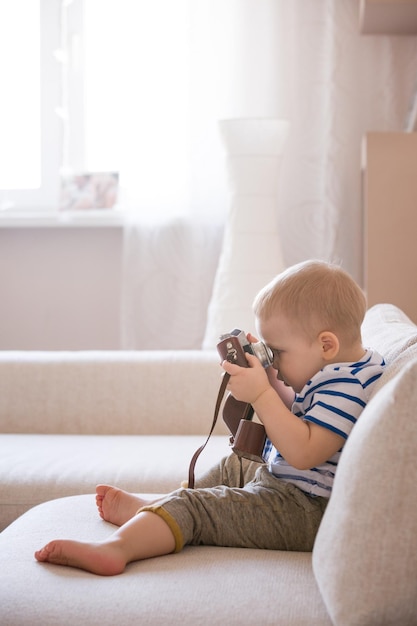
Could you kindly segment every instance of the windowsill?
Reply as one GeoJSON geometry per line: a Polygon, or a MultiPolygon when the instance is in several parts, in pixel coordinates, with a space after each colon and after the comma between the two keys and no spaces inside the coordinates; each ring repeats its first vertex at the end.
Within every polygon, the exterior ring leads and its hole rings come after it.
{"type": "Polygon", "coordinates": [[[125,213],[119,210],[89,210],[87,211],[64,211],[60,212],[44,211],[8,211],[0,212],[0,228],[7,228],[65,227],[123,227],[125,220],[125,213]]]}

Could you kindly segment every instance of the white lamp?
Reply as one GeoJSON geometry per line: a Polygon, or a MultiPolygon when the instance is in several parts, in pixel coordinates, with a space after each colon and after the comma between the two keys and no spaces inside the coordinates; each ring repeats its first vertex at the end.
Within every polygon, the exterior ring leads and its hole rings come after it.
{"type": "Polygon", "coordinates": [[[278,227],[277,198],[282,157],[289,128],[289,121],[273,118],[221,119],[219,126],[226,150],[231,198],[229,212],[225,227],[223,245],[209,306],[206,330],[203,345],[203,349],[214,349],[220,336],[236,327],[248,332],[255,332],[252,302],[258,291],[278,273],[284,269],[278,227]]]}

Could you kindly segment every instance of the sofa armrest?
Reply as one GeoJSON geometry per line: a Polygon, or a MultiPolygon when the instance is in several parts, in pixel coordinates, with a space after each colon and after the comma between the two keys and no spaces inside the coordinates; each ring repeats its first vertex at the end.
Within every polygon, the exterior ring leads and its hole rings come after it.
{"type": "MultiPolygon", "coordinates": [[[[210,427],[221,376],[218,354],[214,351],[114,351],[40,352],[0,351],[0,432],[9,433],[125,434],[207,434],[210,427]]],[[[228,432],[220,419],[217,433],[228,432]]]]}
{"type": "Polygon", "coordinates": [[[362,335],[365,345],[376,349],[382,354],[389,365],[409,348],[417,344],[417,326],[401,309],[394,305],[383,303],[372,306],[366,313],[362,328],[362,335]]]}

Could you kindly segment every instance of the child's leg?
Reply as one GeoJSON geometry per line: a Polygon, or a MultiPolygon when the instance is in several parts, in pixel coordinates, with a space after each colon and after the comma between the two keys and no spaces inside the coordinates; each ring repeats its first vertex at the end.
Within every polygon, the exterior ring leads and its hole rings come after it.
{"type": "Polygon", "coordinates": [[[185,545],[207,545],[282,550],[311,551],[327,502],[325,498],[320,497],[312,498],[290,483],[286,483],[272,476],[265,466],[258,467],[254,481],[246,484],[244,488],[228,487],[224,485],[201,489],[183,489],[171,494],[166,498],[142,510],[148,510],[174,521],[176,525],[171,524],[176,541],[177,552],[185,545]],[[179,530],[178,535],[175,531],[176,526],[179,530]]]}
{"type": "Polygon", "coordinates": [[[130,493],[118,488],[107,485],[97,485],[96,490],[96,503],[100,517],[104,520],[119,526],[123,525],[135,515],[140,508],[152,504],[154,501],[144,499],[134,494],[130,493]]]}
{"type": "Polygon", "coordinates": [[[223,459],[209,470],[200,478],[196,479],[196,488],[209,488],[224,485],[230,487],[240,487],[241,475],[243,475],[243,483],[245,484],[249,482],[254,478],[256,471],[260,466],[260,464],[246,459],[241,459],[233,452],[223,459]],[[242,466],[239,462],[242,461],[242,466]]]}
{"type": "MultiPolygon", "coordinates": [[[[136,495],[109,485],[97,485],[96,490],[96,504],[101,518],[116,525],[121,526],[134,516],[139,509],[152,504],[157,501],[145,500],[136,495]]],[[[232,453],[224,458],[196,481],[196,488],[204,488],[225,485],[231,487],[239,487],[242,477],[244,485],[252,480],[260,464],[242,458],[242,467],[236,454],[232,453]]],[[[161,495],[158,500],[165,497],[161,495]]]]}
{"type": "Polygon", "coordinates": [[[104,541],[91,543],[66,540],[56,540],[49,543],[43,548],[35,553],[35,558],[39,561],[79,568],[101,575],[114,575],[122,573],[128,563],[135,561],[168,554],[175,550],[175,538],[169,526],[162,517],[150,512],[142,512],[135,516],[104,541]]]}
{"type": "Polygon", "coordinates": [[[259,467],[254,480],[242,489],[224,486],[204,489],[180,489],[148,508],[144,508],[104,542],[83,543],[72,541],[53,541],[35,554],[36,560],[76,567],[103,575],[112,575],[121,573],[129,562],[158,556],[181,550],[185,544],[198,545],[210,545],[281,550],[311,551],[319,525],[327,504],[326,498],[312,498],[291,484],[282,482],[270,474],[266,467],[259,467]]]}

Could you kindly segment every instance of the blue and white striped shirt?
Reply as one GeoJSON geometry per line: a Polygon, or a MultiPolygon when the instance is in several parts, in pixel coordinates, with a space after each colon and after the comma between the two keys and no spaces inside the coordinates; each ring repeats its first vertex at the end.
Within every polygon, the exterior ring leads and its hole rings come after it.
{"type": "MultiPolygon", "coordinates": [[[[314,423],[331,430],[346,439],[349,435],[360,414],[369,400],[373,385],[381,375],[385,364],[383,357],[373,350],[367,350],[361,361],[354,363],[343,363],[327,365],[314,376],[296,396],[291,411],[300,419],[314,423]]],[[[268,439],[263,454],[271,473],[282,480],[290,482],[311,495],[329,497],[331,492],[335,473],[342,449],[330,458],[326,463],[308,470],[299,470],[289,465],[268,439]]]]}

